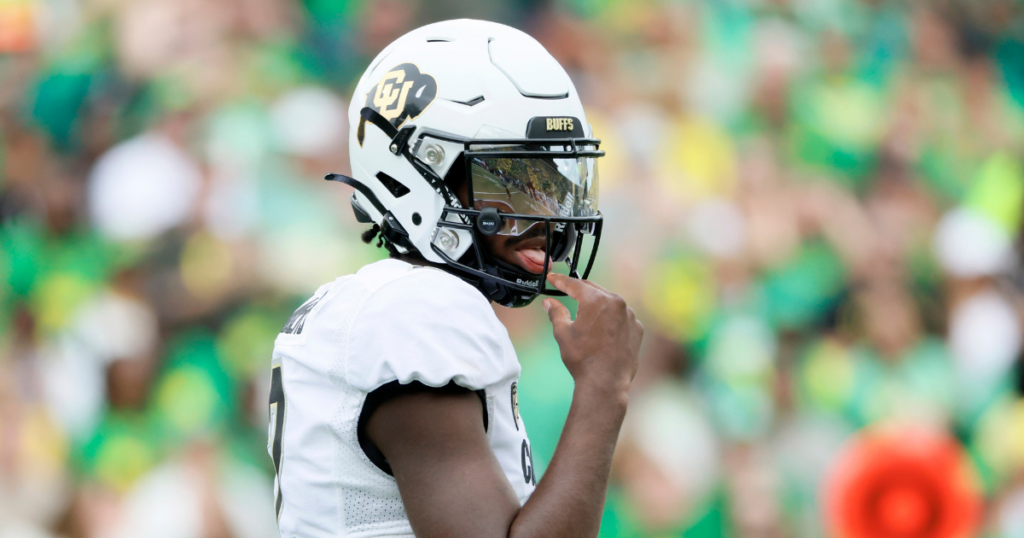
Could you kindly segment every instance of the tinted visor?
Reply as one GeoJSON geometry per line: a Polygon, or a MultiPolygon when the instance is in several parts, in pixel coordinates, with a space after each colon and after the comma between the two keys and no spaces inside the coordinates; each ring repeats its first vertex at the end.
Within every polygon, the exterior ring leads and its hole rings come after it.
{"type": "MultiPolygon", "coordinates": [[[[493,207],[504,213],[543,217],[589,217],[597,214],[597,165],[595,157],[567,157],[551,158],[539,156],[540,151],[519,146],[489,149],[481,155],[467,154],[473,205],[475,209],[493,207]]],[[[534,220],[506,218],[504,225],[498,234],[518,236],[540,223],[534,220]]]]}

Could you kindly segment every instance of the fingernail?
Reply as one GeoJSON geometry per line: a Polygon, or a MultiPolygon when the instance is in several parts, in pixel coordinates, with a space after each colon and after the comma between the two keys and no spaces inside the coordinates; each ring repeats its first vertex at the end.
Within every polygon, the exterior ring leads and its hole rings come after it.
{"type": "Polygon", "coordinates": [[[542,303],[542,307],[544,308],[545,312],[549,312],[550,308],[550,304],[549,300],[545,299],[542,303]]]}

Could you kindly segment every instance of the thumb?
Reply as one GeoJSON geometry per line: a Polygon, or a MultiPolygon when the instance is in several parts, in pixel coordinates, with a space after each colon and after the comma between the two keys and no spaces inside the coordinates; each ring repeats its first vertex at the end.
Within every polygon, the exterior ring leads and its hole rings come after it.
{"type": "Polygon", "coordinates": [[[542,303],[545,310],[548,314],[551,322],[556,332],[572,323],[570,312],[565,306],[556,300],[547,297],[542,303]]]}

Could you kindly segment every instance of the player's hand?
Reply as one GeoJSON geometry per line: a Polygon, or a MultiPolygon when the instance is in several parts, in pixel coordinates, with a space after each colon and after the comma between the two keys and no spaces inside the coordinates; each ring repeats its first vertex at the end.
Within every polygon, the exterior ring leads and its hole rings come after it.
{"type": "Polygon", "coordinates": [[[551,320],[555,339],[559,345],[563,361],[578,386],[590,384],[602,389],[627,392],[638,367],[638,357],[644,329],[622,297],[608,291],[594,283],[551,272],[547,279],[553,286],[578,302],[577,318],[573,320],[567,308],[556,300],[547,297],[542,303],[551,320]]]}

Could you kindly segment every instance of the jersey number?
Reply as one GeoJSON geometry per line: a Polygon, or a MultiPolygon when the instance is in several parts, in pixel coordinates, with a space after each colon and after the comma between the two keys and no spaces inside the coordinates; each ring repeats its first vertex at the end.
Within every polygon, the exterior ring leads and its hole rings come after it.
{"type": "Polygon", "coordinates": [[[521,453],[521,460],[523,471],[523,475],[526,483],[536,485],[536,483],[532,453],[527,441],[524,439],[522,444],[521,453]]]}
{"type": "Polygon", "coordinates": [[[272,368],[271,388],[269,400],[270,404],[270,418],[268,442],[268,450],[272,458],[277,478],[277,486],[275,490],[275,509],[276,515],[279,519],[282,506],[281,481],[282,439],[285,417],[285,397],[280,364],[272,368]]]}

